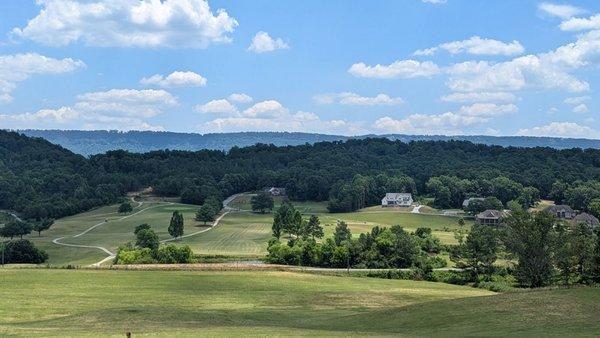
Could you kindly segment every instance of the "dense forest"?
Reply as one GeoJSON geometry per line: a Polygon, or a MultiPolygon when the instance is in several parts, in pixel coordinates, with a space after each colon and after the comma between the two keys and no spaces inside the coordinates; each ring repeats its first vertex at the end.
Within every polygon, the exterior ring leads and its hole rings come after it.
{"type": "Polygon", "coordinates": [[[584,149],[591,148],[600,149],[600,140],[541,137],[509,136],[479,136],[475,135],[455,136],[429,135],[409,135],[393,134],[377,136],[376,135],[348,136],[292,132],[251,132],[203,134],[187,133],[143,131],[130,131],[126,132],[101,130],[95,131],[69,130],[23,130],[18,131],[28,136],[43,138],[53,143],[58,144],[74,152],[85,156],[103,153],[112,150],[124,150],[141,153],[158,150],[182,150],[195,151],[204,149],[219,150],[228,150],[235,146],[240,147],[250,146],[257,143],[272,144],[279,146],[311,144],[318,142],[331,141],[344,141],[350,139],[361,139],[378,137],[406,142],[417,141],[448,141],[452,140],[467,141],[478,144],[524,147],[548,147],[560,149],[580,148],[584,149]]]}
{"type": "Polygon", "coordinates": [[[577,208],[585,209],[589,199],[600,197],[600,149],[585,149],[520,148],[481,145],[463,141],[415,141],[407,143],[380,138],[327,142],[283,147],[261,144],[241,148],[233,147],[227,152],[215,150],[187,151],[155,151],[141,154],[118,150],[85,158],[44,140],[28,137],[14,132],[0,131],[0,209],[16,210],[28,218],[57,218],[118,200],[128,191],[135,191],[151,186],[157,194],[165,196],[181,196],[184,202],[202,204],[207,197],[223,198],[233,193],[255,190],[268,186],[285,187],[291,200],[330,200],[330,211],[346,211],[377,203],[386,191],[409,191],[419,196],[432,196],[444,207],[456,207],[465,197],[494,195],[504,203],[519,199],[525,205],[531,199],[549,197],[568,202],[577,208]]]}

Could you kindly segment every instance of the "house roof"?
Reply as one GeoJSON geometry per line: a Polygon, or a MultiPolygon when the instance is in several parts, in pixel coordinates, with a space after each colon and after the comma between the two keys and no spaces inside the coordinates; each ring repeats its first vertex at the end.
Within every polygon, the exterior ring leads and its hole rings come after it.
{"type": "Polygon", "coordinates": [[[581,213],[579,214],[573,218],[573,223],[577,224],[584,223],[592,226],[596,226],[600,225],[600,220],[594,216],[590,214],[586,213],[581,213]]]}
{"type": "Polygon", "coordinates": [[[566,205],[551,205],[546,208],[545,211],[553,213],[562,212],[568,212],[572,213],[573,211],[573,210],[570,206],[566,205]]]}
{"type": "Polygon", "coordinates": [[[505,216],[505,213],[502,211],[489,209],[477,214],[476,218],[481,219],[499,219],[505,216]]]}
{"type": "Polygon", "coordinates": [[[396,200],[404,198],[412,198],[412,194],[410,193],[386,193],[385,198],[385,199],[390,200],[396,200]]]}

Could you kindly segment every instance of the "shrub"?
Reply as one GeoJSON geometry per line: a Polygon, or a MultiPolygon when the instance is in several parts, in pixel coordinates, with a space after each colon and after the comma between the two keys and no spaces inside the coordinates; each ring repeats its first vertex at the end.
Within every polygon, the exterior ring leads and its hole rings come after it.
{"type": "Polygon", "coordinates": [[[161,246],[158,250],[156,257],[158,262],[163,264],[190,263],[194,262],[194,256],[192,251],[190,247],[186,245],[182,246],[177,246],[173,244],[170,244],[165,246],[161,246]]]}
{"type": "Polygon", "coordinates": [[[127,248],[120,248],[117,253],[115,264],[151,264],[156,262],[152,254],[152,250],[148,248],[133,249],[127,248]]]}

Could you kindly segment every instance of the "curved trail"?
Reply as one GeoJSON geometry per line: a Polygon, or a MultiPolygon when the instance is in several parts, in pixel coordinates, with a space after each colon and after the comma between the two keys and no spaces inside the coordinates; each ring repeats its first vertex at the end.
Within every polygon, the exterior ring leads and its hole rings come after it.
{"type": "MultiPolygon", "coordinates": [[[[60,242],[66,238],[76,238],[84,235],[102,225],[107,223],[107,221],[102,221],[86,229],[82,232],[76,235],[59,237],[52,240],[52,243],[59,245],[70,247],[87,248],[97,249],[105,252],[108,256],[100,261],[89,265],[91,267],[98,267],[104,263],[113,260],[117,255],[106,248],[101,246],[72,244],[60,242]]],[[[241,194],[236,194],[227,198],[223,203],[223,205],[225,212],[216,219],[211,227],[186,235],[177,238],[173,238],[160,241],[162,243],[169,242],[178,239],[190,237],[207,231],[217,226],[223,217],[232,211],[232,209],[228,207],[228,204],[241,194]]],[[[172,202],[158,202],[158,204],[150,207],[145,208],[129,215],[126,215],[111,222],[120,221],[139,214],[149,209],[164,205],[176,204],[172,202]]],[[[143,201],[137,202],[132,198],[132,202],[138,203],[138,207],[143,206],[143,201]]]]}

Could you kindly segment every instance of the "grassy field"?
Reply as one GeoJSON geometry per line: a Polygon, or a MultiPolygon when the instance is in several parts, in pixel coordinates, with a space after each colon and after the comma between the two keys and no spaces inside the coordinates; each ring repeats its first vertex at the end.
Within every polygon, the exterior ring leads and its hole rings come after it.
{"type": "Polygon", "coordinates": [[[366,335],[443,336],[592,336],[600,332],[600,322],[596,319],[600,308],[600,288],[582,288],[495,294],[479,289],[436,283],[366,278],[337,277],[285,272],[217,272],[6,269],[0,272],[0,335],[74,337],[91,336],[123,336],[128,330],[135,336],[237,336],[248,335],[271,336],[362,336],[366,335]]]}
{"type": "MultiPolygon", "coordinates": [[[[51,243],[54,238],[64,237],[61,242],[80,245],[103,246],[114,253],[119,246],[134,240],[133,229],[141,223],[149,223],[161,239],[171,238],[167,230],[172,212],[178,210],[183,213],[185,220],[184,235],[208,228],[193,219],[198,206],[161,202],[157,200],[148,200],[140,206],[136,204],[133,212],[123,219],[124,214],[118,214],[116,205],[98,208],[88,212],[57,220],[50,230],[43,233],[41,237],[34,234],[28,236],[35,244],[49,253],[49,264],[59,266],[68,264],[81,266],[95,263],[105,258],[106,254],[98,249],[67,247],[51,243]],[[97,224],[100,224],[92,230],[79,237],[72,237],[97,224]]],[[[217,228],[175,242],[190,245],[195,253],[205,255],[215,255],[236,256],[253,258],[266,254],[267,243],[271,235],[272,214],[258,214],[246,211],[234,211],[224,217],[217,228]]],[[[373,207],[350,213],[330,214],[325,212],[325,204],[313,202],[295,203],[305,215],[314,214],[319,216],[324,227],[326,236],[332,235],[337,221],[342,220],[347,222],[355,236],[370,230],[375,226],[390,226],[398,224],[413,232],[417,227],[430,227],[443,243],[455,243],[452,230],[458,228],[458,218],[431,214],[414,214],[409,212],[409,208],[387,208],[373,207]]],[[[250,196],[241,196],[230,205],[246,209],[250,196]]],[[[466,227],[471,226],[468,220],[466,227]]]]}
{"type": "MultiPolygon", "coordinates": [[[[293,203],[295,207],[303,213],[307,214],[324,213],[328,213],[327,206],[327,202],[315,202],[311,201],[301,202],[294,201],[293,203]]],[[[247,194],[239,196],[234,200],[230,203],[230,207],[243,210],[251,210],[251,204],[250,202],[253,194],[247,194]]],[[[279,196],[273,197],[274,201],[274,208],[275,210],[279,208],[283,202],[283,197],[279,196]]]]}

